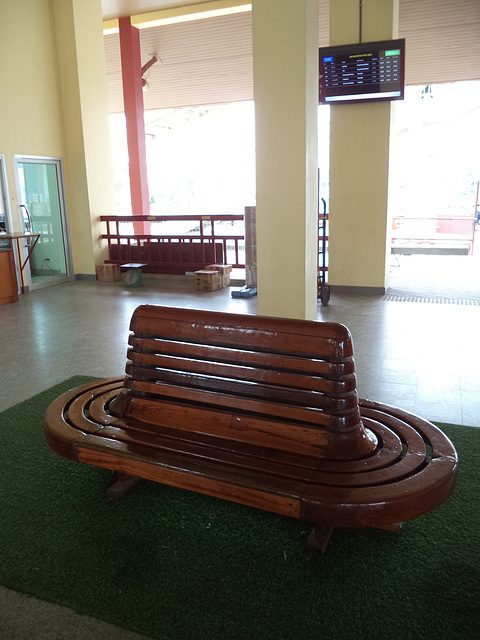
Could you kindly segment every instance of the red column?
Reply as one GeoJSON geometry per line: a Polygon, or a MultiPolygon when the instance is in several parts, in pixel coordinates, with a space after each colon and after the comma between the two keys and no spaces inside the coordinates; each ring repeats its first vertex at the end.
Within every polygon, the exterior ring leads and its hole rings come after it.
{"type": "MultiPolygon", "coordinates": [[[[144,105],[143,101],[140,45],[139,30],[131,25],[130,17],[119,18],[119,28],[124,102],[129,160],[129,170],[132,210],[132,214],[148,215],[150,211],[147,175],[144,117],[144,105]]],[[[134,234],[150,233],[150,222],[139,222],[134,224],[134,234]]]]}

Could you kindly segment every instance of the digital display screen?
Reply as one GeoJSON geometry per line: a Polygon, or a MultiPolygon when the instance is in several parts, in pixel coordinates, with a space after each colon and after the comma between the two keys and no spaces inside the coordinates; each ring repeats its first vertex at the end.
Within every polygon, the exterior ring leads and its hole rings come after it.
{"type": "Polygon", "coordinates": [[[347,103],[363,101],[390,100],[403,99],[404,93],[405,39],[367,43],[362,43],[323,48],[319,49],[319,103],[324,104],[347,103]]]}

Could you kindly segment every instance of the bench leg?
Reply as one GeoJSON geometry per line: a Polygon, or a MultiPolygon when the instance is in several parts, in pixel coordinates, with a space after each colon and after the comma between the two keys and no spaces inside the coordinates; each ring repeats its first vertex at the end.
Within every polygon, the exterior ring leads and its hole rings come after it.
{"type": "Polygon", "coordinates": [[[313,527],[313,528],[307,540],[306,546],[309,551],[323,555],[329,542],[335,527],[328,525],[317,525],[313,527]]]}
{"type": "Polygon", "coordinates": [[[115,473],[116,480],[107,490],[106,494],[108,499],[114,501],[123,498],[125,494],[139,482],[140,482],[141,478],[133,476],[119,472],[115,473]]]}

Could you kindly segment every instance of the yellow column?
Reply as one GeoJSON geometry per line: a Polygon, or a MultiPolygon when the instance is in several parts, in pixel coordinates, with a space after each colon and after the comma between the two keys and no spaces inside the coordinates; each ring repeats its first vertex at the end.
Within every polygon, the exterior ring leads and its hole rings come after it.
{"type": "MultiPolygon", "coordinates": [[[[330,150],[330,196],[329,283],[335,286],[368,288],[373,292],[383,292],[388,283],[388,268],[390,256],[390,232],[391,222],[388,215],[390,132],[394,103],[376,103],[336,105],[331,107],[330,150]]],[[[362,42],[392,39],[398,37],[398,0],[364,0],[362,14],[362,42]]],[[[359,41],[359,0],[330,0],[330,45],[355,43],[359,41]]]]}
{"type": "Polygon", "coordinates": [[[102,264],[105,256],[104,247],[100,241],[101,225],[98,219],[100,215],[113,213],[115,208],[114,183],[108,120],[108,104],[101,4],[99,0],[53,0],[54,18],[66,153],[65,162],[65,175],[74,267],[75,274],[95,274],[95,264],[102,264]]]}
{"type": "Polygon", "coordinates": [[[318,240],[317,219],[317,170],[318,162],[317,145],[318,67],[318,1],[313,0],[253,0],[253,54],[256,133],[256,165],[257,195],[256,199],[258,311],[259,315],[313,319],[317,317],[316,285],[318,240]]]}

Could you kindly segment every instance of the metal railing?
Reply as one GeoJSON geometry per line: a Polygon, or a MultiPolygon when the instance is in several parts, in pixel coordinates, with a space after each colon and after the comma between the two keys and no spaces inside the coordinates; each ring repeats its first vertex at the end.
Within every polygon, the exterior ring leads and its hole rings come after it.
{"type": "Polygon", "coordinates": [[[440,247],[462,249],[470,254],[473,252],[475,233],[475,216],[449,216],[427,217],[406,217],[393,217],[392,242],[392,248],[399,248],[434,249],[440,247]]]}

